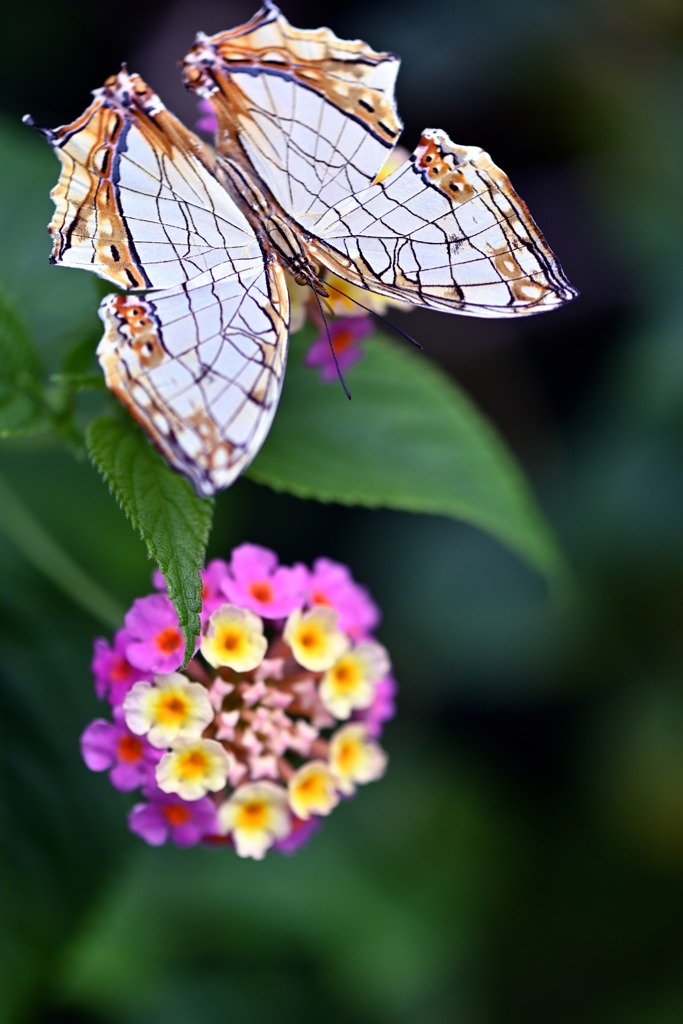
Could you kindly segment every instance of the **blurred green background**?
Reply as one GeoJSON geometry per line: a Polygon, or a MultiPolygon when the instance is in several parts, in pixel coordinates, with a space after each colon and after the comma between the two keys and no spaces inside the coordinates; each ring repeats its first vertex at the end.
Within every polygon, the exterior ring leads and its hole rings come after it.
{"type": "MultiPolygon", "coordinates": [[[[424,126],[441,126],[459,143],[482,145],[511,176],[582,297],[560,312],[512,324],[414,312],[401,321],[492,417],[524,463],[577,573],[576,601],[552,601],[543,582],[488,537],[445,519],[326,506],[282,496],[244,480],[219,498],[210,552],[223,555],[245,539],[275,547],[285,562],[325,555],[347,562],[384,609],[380,637],[391,650],[401,688],[398,716],[385,735],[392,762],[386,778],[338,809],[309,848],[290,859],[271,854],[264,863],[243,862],[224,850],[149,849],[125,831],[126,798],[83,767],[77,737],[98,710],[88,671],[92,639],[102,628],[36,571],[0,528],[0,1021],[39,1024],[259,1024],[268,1020],[372,1024],[676,1024],[683,1019],[683,126],[683,5],[677,0],[431,0],[355,0],[329,7],[293,0],[284,12],[299,27],[327,23],[339,33],[403,55],[398,104],[407,126],[402,141],[412,150],[424,126]]],[[[0,284],[19,306],[52,370],[73,340],[98,334],[96,282],[88,275],[50,267],[46,231],[58,163],[40,138],[18,123],[24,112],[51,126],[73,119],[86,105],[89,92],[126,59],[190,125],[197,117],[175,67],[198,29],[217,32],[254,13],[245,0],[150,0],[136,9],[81,0],[24,0],[1,11],[0,284]]],[[[123,604],[148,591],[150,567],[140,543],[91,467],[55,444],[36,439],[1,443],[0,472],[29,511],[85,570],[123,604]]]]}

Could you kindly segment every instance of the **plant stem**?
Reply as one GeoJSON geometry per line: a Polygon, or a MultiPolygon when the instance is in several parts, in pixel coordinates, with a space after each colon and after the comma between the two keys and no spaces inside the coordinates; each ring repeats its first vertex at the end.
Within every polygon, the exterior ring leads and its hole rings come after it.
{"type": "Polygon", "coordinates": [[[118,628],[122,623],[124,612],[123,606],[79,567],[35,518],[0,474],[0,528],[30,563],[94,618],[110,628],[118,628]]]}

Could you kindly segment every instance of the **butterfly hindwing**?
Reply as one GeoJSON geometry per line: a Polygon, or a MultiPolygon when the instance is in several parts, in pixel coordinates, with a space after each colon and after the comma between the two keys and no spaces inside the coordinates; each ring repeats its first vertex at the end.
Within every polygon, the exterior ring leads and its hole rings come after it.
{"type": "Polygon", "coordinates": [[[257,174],[284,210],[307,228],[341,200],[368,186],[381,170],[402,129],[394,101],[394,84],[400,61],[391,53],[376,53],[365,42],[340,40],[329,29],[299,30],[292,27],[275,6],[269,4],[244,26],[210,37],[200,35],[183,62],[186,85],[212,102],[218,121],[217,150],[230,156],[238,141],[257,174]]]}
{"type": "Polygon", "coordinates": [[[316,223],[311,256],[345,280],[381,294],[441,310],[479,316],[525,315],[561,305],[576,294],[509,179],[482,149],[454,145],[443,131],[426,129],[412,157],[388,177],[340,203],[316,223]]]}
{"type": "Polygon", "coordinates": [[[288,332],[288,298],[284,272],[274,262],[252,277],[221,276],[221,266],[186,284],[144,296],[132,294],[108,296],[99,310],[106,329],[97,352],[109,388],[124,403],[172,465],[189,478],[200,495],[208,496],[230,485],[256,454],[268,433],[279,400],[286,359],[288,332]]]}

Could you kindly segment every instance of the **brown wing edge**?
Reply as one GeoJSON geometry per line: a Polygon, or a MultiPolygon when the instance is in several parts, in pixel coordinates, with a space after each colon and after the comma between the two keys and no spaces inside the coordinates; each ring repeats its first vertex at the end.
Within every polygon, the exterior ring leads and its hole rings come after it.
{"type": "MultiPolygon", "coordinates": [[[[525,203],[514,189],[508,176],[492,159],[487,152],[478,147],[460,146],[452,142],[446,133],[439,130],[425,130],[412,158],[423,173],[423,180],[431,185],[437,184],[438,188],[456,204],[467,201],[468,195],[464,176],[458,168],[469,161],[483,179],[491,184],[490,192],[495,198],[496,192],[506,200],[513,214],[503,207],[500,211],[515,235],[524,245],[531,245],[537,258],[543,267],[559,305],[565,304],[578,296],[579,292],[570,282],[525,203]],[[437,153],[436,161],[426,165],[426,157],[436,149],[437,153]],[[454,157],[452,163],[445,160],[450,154],[454,157]]],[[[520,270],[507,252],[493,255],[495,265],[504,278],[514,276],[520,270]]]]}

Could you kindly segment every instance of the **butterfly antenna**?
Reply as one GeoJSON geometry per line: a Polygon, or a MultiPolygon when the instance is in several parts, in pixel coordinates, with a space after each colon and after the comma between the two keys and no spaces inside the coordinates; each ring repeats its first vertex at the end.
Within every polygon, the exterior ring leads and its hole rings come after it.
{"type": "Polygon", "coordinates": [[[48,142],[53,143],[55,136],[54,132],[50,129],[38,125],[30,114],[27,114],[22,117],[22,122],[28,126],[33,128],[42,134],[47,138],[48,142]]]}
{"type": "Polygon", "coordinates": [[[386,319],[378,313],[361,303],[356,299],[351,297],[347,293],[325,281],[323,283],[326,288],[330,288],[349,299],[367,312],[374,316],[387,326],[401,335],[413,345],[423,351],[423,346],[400,328],[386,319]]]}
{"type": "Polygon", "coordinates": [[[349,400],[352,398],[339,365],[336,353],[334,347],[327,319],[319,296],[316,290],[312,289],[316,297],[325,326],[331,351],[339,379],[346,395],[349,400]]]}

